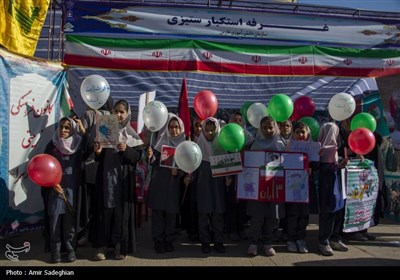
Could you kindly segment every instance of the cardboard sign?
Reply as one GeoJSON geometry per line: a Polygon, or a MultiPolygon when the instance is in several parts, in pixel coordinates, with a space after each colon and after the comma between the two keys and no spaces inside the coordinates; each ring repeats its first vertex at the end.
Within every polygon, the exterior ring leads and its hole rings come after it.
{"type": "Polygon", "coordinates": [[[210,161],[211,169],[213,177],[225,176],[235,174],[242,172],[243,168],[240,153],[234,153],[230,154],[227,154],[215,156],[210,156],[210,161]]]}
{"type": "Polygon", "coordinates": [[[170,168],[178,168],[175,162],[174,157],[176,147],[174,147],[163,145],[161,150],[160,165],[160,166],[170,168]]]}
{"type": "Polygon", "coordinates": [[[119,130],[118,119],[117,115],[113,114],[111,115],[96,115],[96,141],[100,142],[101,146],[104,148],[112,148],[117,146],[119,138],[119,130]]]}

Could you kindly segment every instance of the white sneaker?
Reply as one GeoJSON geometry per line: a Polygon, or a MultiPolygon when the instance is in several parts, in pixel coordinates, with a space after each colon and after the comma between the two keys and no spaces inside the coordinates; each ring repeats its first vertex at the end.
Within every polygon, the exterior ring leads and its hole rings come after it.
{"type": "Polygon", "coordinates": [[[340,251],[344,252],[349,250],[349,249],[343,242],[339,240],[340,241],[334,242],[336,241],[330,241],[330,245],[332,249],[336,251],[340,251]]]}
{"type": "Polygon", "coordinates": [[[305,241],[303,240],[296,240],[296,243],[298,248],[298,252],[303,253],[308,253],[308,249],[305,241]]]}
{"type": "Polygon", "coordinates": [[[268,257],[275,256],[276,254],[276,253],[272,246],[270,245],[264,245],[264,248],[266,256],[270,256],[268,257]]]}
{"type": "Polygon", "coordinates": [[[330,245],[326,245],[320,244],[319,246],[319,250],[323,256],[333,256],[334,254],[332,248],[331,249],[330,245]]]}
{"type": "Polygon", "coordinates": [[[94,257],[95,260],[97,261],[101,261],[106,259],[105,252],[106,252],[106,248],[104,247],[100,247],[102,248],[98,248],[94,257]]]}

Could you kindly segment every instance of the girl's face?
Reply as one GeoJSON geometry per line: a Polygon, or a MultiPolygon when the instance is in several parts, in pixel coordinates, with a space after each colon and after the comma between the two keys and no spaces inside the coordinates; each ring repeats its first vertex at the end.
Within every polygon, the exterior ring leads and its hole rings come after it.
{"type": "Polygon", "coordinates": [[[284,121],[286,122],[279,123],[280,134],[284,137],[288,137],[290,135],[292,127],[291,126],[291,125],[289,121],[284,121]]]}
{"type": "Polygon", "coordinates": [[[181,133],[181,129],[177,120],[173,119],[175,120],[170,121],[168,127],[169,133],[171,137],[176,137],[181,133]]]}
{"type": "Polygon", "coordinates": [[[61,121],[59,125],[59,136],[61,139],[65,139],[71,136],[72,134],[72,127],[70,121],[66,120],[62,121],[61,121]]]}
{"type": "Polygon", "coordinates": [[[260,128],[262,133],[265,138],[270,138],[274,135],[275,129],[275,125],[273,121],[265,121],[261,124],[260,128]]]}
{"type": "Polygon", "coordinates": [[[117,114],[119,124],[120,123],[121,123],[126,119],[128,115],[128,111],[127,110],[123,104],[119,104],[117,105],[116,105],[113,111],[113,114],[117,114]]]}
{"type": "Polygon", "coordinates": [[[216,127],[214,123],[210,122],[205,125],[205,137],[207,140],[208,141],[212,141],[214,138],[216,134],[216,127]]]}
{"type": "Polygon", "coordinates": [[[200,134],[202,129],[202,121],[200,119],[196,119],[194,123],[194,135],[198,137],[199,137],[200,134]]]}
{"type": "Polygon", "coordinates": [[[295,140],[304,141],[308,139],[309,135],[308,130],[305,128],[297,128],[294,132],[294,138],[295,140]]]}
{"type": "Polygon", "coordinates": [[[238,114],[237,114],[233,116],[231,120],[231,122],[238,124],[243,127],[244,125],[244,121],[242,116],[238,114]]]}

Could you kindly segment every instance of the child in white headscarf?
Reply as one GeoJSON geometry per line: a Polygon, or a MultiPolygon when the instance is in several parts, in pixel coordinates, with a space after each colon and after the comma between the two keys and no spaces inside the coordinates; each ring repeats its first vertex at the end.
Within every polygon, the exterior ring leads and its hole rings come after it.
{"type": "Polygon", "coordinates": [[[83,143],[82,138],[78,132],[78,125],[83,126],[79,119],[74,120],[66,117],[59,120],[57,131],[54,133],[52,141],[46,146],[44,153],[54,156],[60,163],[63,173],[61,183],[51,188],[42,188],[42,194],[44,202],[45,214],[45,232],[46,244],[49,242],[52,263],[57,263],[61,262],[61,248],[63,242],[67,253],[67,261],[73,263],[76,259],[75,251],[76,247],[76,239],[77,223],[80,217],[80,205],[78,205],[81,200],[79,198],[82,185],[82,168],[81,163],[88,155],[83,153],[83,143]]]}
{"type": "MultiPolygon", "coordinates": [[[[268,256],[274,256],[276,253],[272,246],[272,237],[277,218],[280,218],[284,216],[284,208],[282,204],[269,203],[254,201],[248,201],[247,206],[247,214],[251,216],[251,222],[250,231],[252,234],[252,240],[247,253],[252,256],[256,256],[258,249],[258,242],[261,241],[264,249],[264,253],[268,256]]],[[[278,126],[275,120],[271,117],[268,116],[261,119],[260,124],[260,128],[256,136],[255,141],[250,150],[280,151],[283,151],[285,147],[280,135],[278,126]]]]}

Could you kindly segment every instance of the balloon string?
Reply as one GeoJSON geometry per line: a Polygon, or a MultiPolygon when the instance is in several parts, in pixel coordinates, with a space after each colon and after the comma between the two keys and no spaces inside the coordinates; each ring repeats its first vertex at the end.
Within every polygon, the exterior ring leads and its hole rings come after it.
{"type": "Polygon", "coordinates": [[[61,194],[70,212],[74,217],[75,215],[75,213],[71,205],[67,199],[63,191],[61,194]]]}

